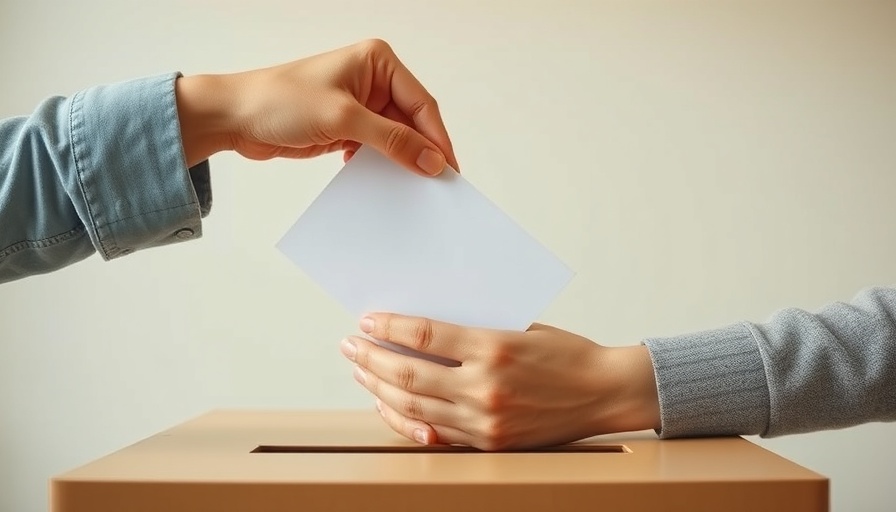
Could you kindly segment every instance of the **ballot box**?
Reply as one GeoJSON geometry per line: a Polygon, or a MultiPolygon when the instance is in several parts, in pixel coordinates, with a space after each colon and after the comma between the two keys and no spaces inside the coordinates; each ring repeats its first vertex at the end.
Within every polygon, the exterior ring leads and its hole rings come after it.
{"type": "Polygon", "coordinates": [[[50,484],[51,512],[325,512],[333,512],[618,511],[790,511],[828,511],[828,479],[739,437],[677,440],[658,440],[653,432],[600,436],[569,445],[529,451],[489,453],[462,447],[421,447],[394,434],[373,411],[318,412],[304,411],[213,411],[54,478],[50,484]]]}

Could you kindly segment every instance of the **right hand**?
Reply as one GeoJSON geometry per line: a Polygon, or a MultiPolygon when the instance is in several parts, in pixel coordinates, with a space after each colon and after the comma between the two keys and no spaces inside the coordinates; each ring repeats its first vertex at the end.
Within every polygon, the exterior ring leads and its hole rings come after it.
{"type": "Polygon", "coordinates": [[[357,365],[354,377],[377,398],[378,408],[386,421],[396,432],[425,444],[463,444],[486,450],[502,450],[560,444],[604,433],[660,428],[658,399],[651,358],[645,346],[604,347],[581,336],[549,326],[536,324],[526,332],[480,329],[393,314],[372,314],[360,322],[362,330],[375,339],[394,343],[416,351],[462,363],[452,368],[431,361],[400,354],[354,335],[343,342],[342,352],[357,365]]]}
{"type": "Polygon", "coordinates": [[[379,40],[371,40],[329,52],[273,67],[225,75],[197,75],[178,78],[176,91],[185,152],[190,167],[219,151],[234,150],[247,158],[263,160],[276,157],[307,158],[335,151],[344,151],[346,160],[364,143],[411,170],[426,175],[438,175],[447,164],[458,169],[452,145],[435,100],[401,62],[388,44],[379,40]]]}

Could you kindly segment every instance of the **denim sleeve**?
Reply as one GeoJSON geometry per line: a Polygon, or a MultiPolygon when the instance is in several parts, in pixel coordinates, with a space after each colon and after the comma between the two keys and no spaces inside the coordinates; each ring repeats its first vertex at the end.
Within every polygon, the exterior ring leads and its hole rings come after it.
{"type": "Polygon", "coordinates": [[[201,220],[212,208],[208,161],[187,169],[184,157],[174,89],[177,72],[82,90],[69,98],[55,97],[45,100],[28,116],[0,120],[0,283],[59,269],[98,253],[106,261],[144,249],[201,237],[201,220]]]}

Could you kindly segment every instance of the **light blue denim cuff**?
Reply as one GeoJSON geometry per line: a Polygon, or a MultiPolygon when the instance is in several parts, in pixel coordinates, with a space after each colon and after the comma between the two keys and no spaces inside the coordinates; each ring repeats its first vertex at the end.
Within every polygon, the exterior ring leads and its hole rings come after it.
{"type": "Polygon", "coordinates": [[[109,85],[94,87],[77,93],[70,102],[71,144],[76,172],[60,176],[66,183],[79,216],[84,222],[92,243],[105,260],[110,260],[139,250],[197,238],[203,233],[201,219],[210,212],[212,198],[207,160],[188,170],[183,150],[174,87],[178,72],[109,85]]]}

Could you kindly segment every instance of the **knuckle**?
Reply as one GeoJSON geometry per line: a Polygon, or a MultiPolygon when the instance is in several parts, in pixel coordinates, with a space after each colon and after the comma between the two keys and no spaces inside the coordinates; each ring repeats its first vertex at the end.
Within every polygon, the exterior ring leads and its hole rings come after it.
{"type": "Polygon", "coordinates": [[[367,347],[363,346],[360,344],[356,344],[356,352],[354,356],[354,362],[359,366],[363,368],[368,368],[370,365],[370,352],[367,347]]]}
{"type": "Polygon", "coordinates": [[[378,333],[377,337],[384,340],[391,341],[400,341],[395,339],[395,318],[394,314],[384,314],[376,323],[378,333]]]}
{"type": "Polygon", "coordinates": [[[486,451],[496,451],[505,449],[509,447],[509,441],[508,430],[504,422],[499,417],[491,417],[483,424],[481,432],[481,443],[486,451]]]}
{"type": "Polygon", "coordinates": [[[413,391],[417,378],[416,370],[410,364],[404,364],[399,370],[397,376],[398,386],[403,389],[409,391],[413,391]]]}
{"type": "Polygon", "coordinates": [[[412,118],[416,119],[420,114],[429,109],[435,110],[439,109],[438,108],[437,100],[431,95],[427,94],[424,98],[418,100],[411,104],[410,111],[411,109],[412,118]]]}
{"type": "Polygon", "coordinates": [[[422,405],[419,399],[415,397],[408,397],[402,402],[402,406],[401,410],[403,415],[410,418],[421,419],[423,411],[422,405]]]}
{"type": "Polygon", "coordinates": [[[413,340],[414,348],[425,353],[431,347],[434,336],[434,330],[432,322],[427,319],[422,319],[414,325],[413,340]]]}
{"type": "Polygon", "coordinates": [[[370,393],[374,395],[378,395],[379,391],[379,381],[380,380],[369,374],[371,372],[367,372],[363,385],[370,393]]]}
{"type": "Polygon", "coordinates": [[[380,38],[369,38],[359,43],[358,45],[362,53],[368,54],[385,53],[391,53],[392,49],[388,42],[380,38]]]}
{"type": "Polygon", "coordinates": [[[486,345],[489,347],[484,357],[486,365],[493,370],[508,367],[514,365],[516,351],[510,342],[501,339],[497,339],[486,345]]]}
{"type": "Polygon", "coordinates": [[[407,146],[410,139],[410,128],[407,126],[399,123],[395,123],[389,128],[385,143],[385,148],[388,154],[399,154],[407,146]]]}
{"type": "Polygon", "coordinates": [[[479,408],[487,413],[494,414],[504,409],[508,405],[510,398],[510,394],[503,387],[496,385],[490,385],[481,391],[478,396],[479,408]]]}

